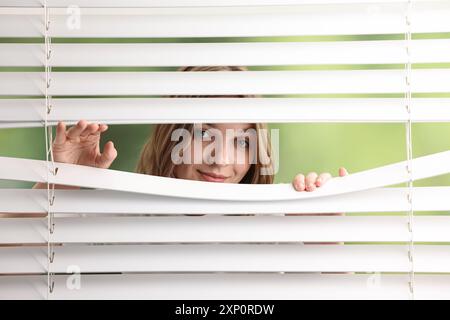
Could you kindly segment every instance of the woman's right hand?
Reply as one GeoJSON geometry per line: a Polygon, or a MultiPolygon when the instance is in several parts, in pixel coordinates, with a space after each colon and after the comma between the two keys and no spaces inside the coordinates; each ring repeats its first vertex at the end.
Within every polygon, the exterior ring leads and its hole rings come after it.
{"type": "Polygon", "coordinates": [[[85,120],[80,120],[77,124],[71,127],[66,132],[66,126],[64,122],[59,121],[56,130],[56,136],[52,144],[54,161],[102,168],[108,169],[117,156],[117,152],[112,141],[108,141],[105,145],[101,154],[100,149],[100,135],[109,128],[106,124],[89,123],[85,120]]]}

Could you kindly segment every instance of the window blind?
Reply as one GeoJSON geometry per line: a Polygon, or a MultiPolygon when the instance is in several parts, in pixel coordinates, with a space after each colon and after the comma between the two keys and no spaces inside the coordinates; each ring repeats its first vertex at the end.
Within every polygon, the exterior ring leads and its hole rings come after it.
{"type": "Polygon", "coordinates": [[[197,1],[142,0],[128,1],[38,0],[14,1],[4,0],[0,2],[0,128],[44,127],[47,160],[0,157],[0,179],[63,184],[91,188],[87,190],[0,189],[0,212],[23,218],[0,218],[0,299],[333,299],[449,299],[450,285],[449,234],[450,216],[437,214],[450,211],[449,186],[416,187],[412,181],[450,173],[450,151],[412,158],[412,122],[450,122],[450,71],[444,64],[449,58],[450,1],[291,0],[197,1]],[[230,185],[181,180],[53,162],[51,151],[51,128],[60,120],[72,124],[82,118],[112,124],[227,122],[345,122],[405,123],[406,160],[330,180],[327,185],[311,193],[296,193],[290,184],[262,185],[230,185]],[[245,65],[264,69],[244,72],[185,72],[161,71],[153,68],[188,65],[245,65]],[[261,94],[262,98],[163,98],[172,94],[205,95],[261,94]],[[335,212],[362,213],[362,216],[329,216],[335,212]],[[380,216],[379,212],[396,212],[404,215],[380,216]],[[433,211],[435,215],[417,216],[413,213],[433,211]],[[80,288],[72,286],[79,275],[80,288]],[[408,187],[391,187],[406,182],[408,187]],[[202,216],[187,216],[183,214],[206,214],[202,216]]]}

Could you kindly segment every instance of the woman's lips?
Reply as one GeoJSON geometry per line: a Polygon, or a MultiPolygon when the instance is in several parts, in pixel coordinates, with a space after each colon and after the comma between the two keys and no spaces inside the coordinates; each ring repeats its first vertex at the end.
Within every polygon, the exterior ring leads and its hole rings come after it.
{"type": "Polygon", "coordinates": [[[203,178],[205,180],[211,182],[224,182],[227,177],[215,175],[210,174],[202,172],[203,171],[198,171],[203,178]]]}

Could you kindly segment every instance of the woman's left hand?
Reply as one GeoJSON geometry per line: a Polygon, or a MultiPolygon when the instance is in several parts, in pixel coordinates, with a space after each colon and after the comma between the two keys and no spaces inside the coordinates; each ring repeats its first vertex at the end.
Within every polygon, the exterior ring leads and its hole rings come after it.
{"type": "MultiPolygon", "coordinates": [[[[332,175],[329,173],[322,173],[319,175],[315,172],[309,172],[306,176],[300,173],[295,176],[293,180],[293,186],[296,191],[314,191],[318,187],[323,186],[328,180],[332,178],[332,175]]],[[[348,175],[347,170],[342,166],[339,170],[339,175],[340,177],[348,175]]]]}

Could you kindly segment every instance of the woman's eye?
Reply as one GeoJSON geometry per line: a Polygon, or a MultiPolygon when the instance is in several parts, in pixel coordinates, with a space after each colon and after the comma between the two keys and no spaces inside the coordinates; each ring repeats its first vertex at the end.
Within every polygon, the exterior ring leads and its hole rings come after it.
{"type": "Polygon", "coordinates": [[[199,133],[203,140],[204,137],[205,138],[209,137],[209,132],[206,130],[198,130],[197,132],[199,133]]]}
{"type": "Polygon", "coordinates": [[[206,130],[202,130],[202,137],[204,138],[208,138],[209,140],[212,136],[210,133],[210,131],[206,130]]]}
{"type": "Polygon", "coordinates": [[[238,139],[237,142],[238,146],[242,148],[248,148],[249,146],[249,142],[245,139],[238,139]]]}

